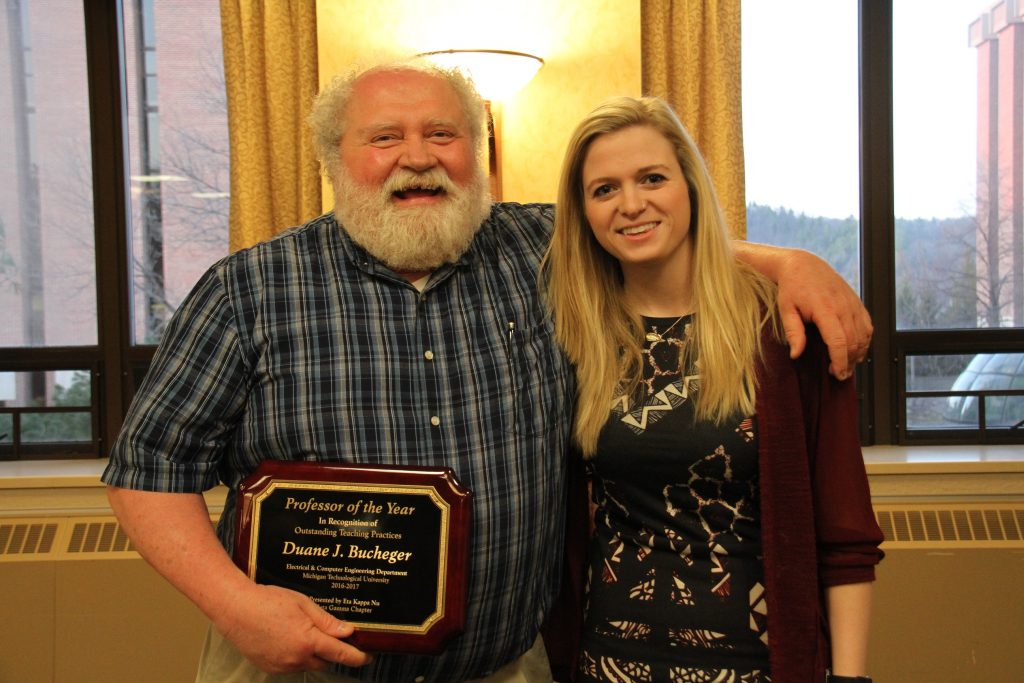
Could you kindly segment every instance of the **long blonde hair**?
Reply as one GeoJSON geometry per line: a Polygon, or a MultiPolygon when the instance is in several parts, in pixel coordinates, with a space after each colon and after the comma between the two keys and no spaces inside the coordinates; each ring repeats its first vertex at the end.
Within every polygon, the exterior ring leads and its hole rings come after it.
{"type": "Polygon", "coordinates": [[[576,368],[578,386],[574,435],[585,456],[593,455],[601,431],[608,418],[613,395],[621,384],[631,391],[639,385],[642,373],[641,341],[645,333],[640,316],[626,306],[621,266],[596,240],[585,217],[582,169],[591,143],[599,136],[634,126],[651,126],[672,145],[688,186],[691,209],[690,239],[694,241],[691,300],[695,309],[692,357],[698,360],[701,380],[695,406],[696,418],[720,421],[736,413],[754,413],[756,363],[761,353],[761,334],[766,323],[778,334],[774,316],[775,286],[734,258],[724,218],[707,169],[697,147],[670,107],[658,98],[618,97],[603,103],[583,119],[571,137],[561,171],[553,238],[543,264],[547,302],[552,310],[557,338],[576,368]]]}

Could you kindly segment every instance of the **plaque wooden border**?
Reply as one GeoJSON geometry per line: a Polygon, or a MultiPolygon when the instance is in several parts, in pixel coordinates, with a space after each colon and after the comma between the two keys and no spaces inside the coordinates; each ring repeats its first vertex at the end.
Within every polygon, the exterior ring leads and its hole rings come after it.
{"type": "MultiPolygon", "coordinates": [[[[378,506],[360,510],[360,525],[375,526],[388,515],[375,509],[403,509],[399,501],[428,505],[426,512],[411,513],[407,524],[417,524],[416,517],[430,516],[426,539],[417,536],[416,543],[431,542],[436,524],[437,564],[428,559],[429,568],[437,571],[433,586],[416,595],[426,601],[409,619],[375,620],[347,612],[352,607],[320,605],[357,628],[347,641],[363,650],[431,654],[441,653],[449,640],[464,629],[472,493],[461,485],[449,467],[369,465],[267,460],[240,484],[234,562],[252,579],[265,583],[286,584],[258,567],[261,549],[283,540],[267,528],[294,522],[296,529],[310,523],[299,515],[310,515],[312,505],[341,508],[341,502],[329,503],[331,496],[365,495],[378,506]],[[285,511],[273,509],[273,524],[264,524],[263,506],[281,494],[289,497],[285,511]],[[307,503],[298,502],[291,511],[292,495],[310,496],[307,503]]],[[[325,588],[313,589],[313,582],[346,588],[355,584],[326,581],[324,575],[310,571],[306,576],[316,580],[302,586],[285,586],[304,592],[319,602],[343,598],[326,597],[325,588]]],[[[393,613],[400,610],[397,597],[380,609],[393,613]]],[[[388,589],[374,587],[374,591],[388,593],[388,589]]],[[[340,541],[336,553],[344,552],[340,541]]],[[[325,525],[324,532],[331,531],[331,525],[325,525]]],[[[379,544],[374,551],[381,554],[379,544]]]]}

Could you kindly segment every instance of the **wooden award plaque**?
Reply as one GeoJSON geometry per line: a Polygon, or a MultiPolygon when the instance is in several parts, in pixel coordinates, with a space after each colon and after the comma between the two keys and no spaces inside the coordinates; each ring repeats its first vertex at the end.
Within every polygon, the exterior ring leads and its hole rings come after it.
{"type": "Polygon", "coordinates": [[[235,562],[253,581],[289,588],[306,594],[328,612],[356,626],[356,633],[346,640],[363,650],[431,654],[441,653],[449,639],[462,631],[465,617],[465,594],[472,493],[461,485],[450,468],[280,461],[265,461],[240,486],[235,562]]]}

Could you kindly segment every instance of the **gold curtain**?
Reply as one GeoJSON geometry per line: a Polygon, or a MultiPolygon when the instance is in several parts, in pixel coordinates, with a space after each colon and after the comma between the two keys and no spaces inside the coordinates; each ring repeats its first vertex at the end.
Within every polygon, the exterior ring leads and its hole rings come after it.
{"type": "Polygon", "coordinates": [[[229,244],[232,251],[249,246],[318,215],[322,211],[319,169],[305,120],[311,102],[318,89],[316,25],[316,3],[305,0],[220,0],[230,141],[231,187],[229,244]]]}
{"type": "Polygon", "coordinates": [[[741,108],[740,49],[740,0],[641,0],[642,85],[644,93],[662,98],[671,104],[696,141],[708,165],[732,235],[738,238],[746,237],[745,190],[741,108]]]}

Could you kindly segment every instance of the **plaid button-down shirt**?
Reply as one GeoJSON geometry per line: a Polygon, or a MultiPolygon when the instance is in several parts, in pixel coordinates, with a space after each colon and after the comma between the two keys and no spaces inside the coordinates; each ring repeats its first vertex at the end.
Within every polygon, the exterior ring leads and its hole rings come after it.
{"type": "Polygon", "coordinates": [[[451,682],[487,675],[529,648],[559,583],[564,511],[564,469],[574,394],[571,368],[558,349],[537,290],[539,262],[549,239],[553,210],[549,205],[497,204],[460,262],[436,270],[421,293],[354,244],[330,214],[218,262],[203,276],[174,317],[133,404],[102,479],[119,487],[172,492],[200,492],[223,482],[231,491],[217,532],[229,552],[233,545],[237,485],[265,459],[445,465],[474,493],[466,629],[439,657],[379,655],[371,666],[345,673],[375,681],[429,680],[451,682]]]}

